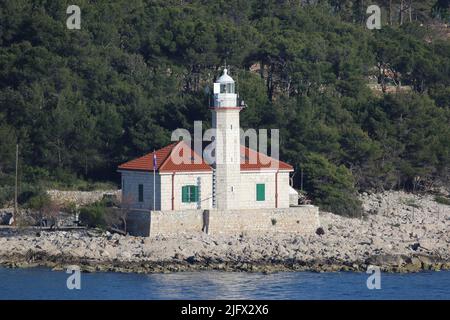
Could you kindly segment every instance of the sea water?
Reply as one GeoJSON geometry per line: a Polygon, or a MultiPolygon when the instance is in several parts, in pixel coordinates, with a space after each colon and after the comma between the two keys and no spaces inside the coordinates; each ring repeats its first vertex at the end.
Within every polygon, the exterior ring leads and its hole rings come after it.
{"type": "Polygon", "coordinates": [[[315,299],[450,299],[450,271],[411,273],[407,274],[381,273],[381,289],[369,289],[367,284],[370,274],[350,272],[319,273],[311,272],[281,272],[269,274],[255,273],[210,271],[157,274],[93,273],[80,273],[80,289],[68,289],[67,279],[72,275],[62,271],[54,271],[44,268],[16,269],[0,268],[0,299],[146,299],[150,300],[167,299],[315,299]]]}

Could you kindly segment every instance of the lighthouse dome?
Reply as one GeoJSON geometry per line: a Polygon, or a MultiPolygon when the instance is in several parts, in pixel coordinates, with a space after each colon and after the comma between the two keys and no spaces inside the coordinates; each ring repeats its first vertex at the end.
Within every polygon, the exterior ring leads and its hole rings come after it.
{"type": "Polygon", "coordinates": [[[217,83],[225,84],[229,83],[233,83],[235,82],[228,74],[228,70],[225,68],[223,71],[223,73],[219,78],[217,81],[217,83]]]}

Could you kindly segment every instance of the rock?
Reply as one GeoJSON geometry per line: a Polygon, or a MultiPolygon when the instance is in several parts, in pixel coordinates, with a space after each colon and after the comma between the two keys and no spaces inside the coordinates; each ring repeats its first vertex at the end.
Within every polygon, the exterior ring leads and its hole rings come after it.
{"type": "Polygon", "coordinates": [[[324,229],[321,227],[317,228],[317,229],[315,233],[320,236],[324,235],[325,233],[324,229]]]}
{"type": "Polygon", "coordinates": [[[442,205],[440,212],[433,196],[425,196],[420,199],[421,208],[414,211],[414,221],[411,213],[405,210],[404,202],[412,196],[402,192],[386,192],[382,194],[368,194],[362,198],[364,210],[379,210],[387,214],[364,215],[364,219],[351,219],[325,212],[320,213],[320,230],[308,236],[301,236],[283,233],[234,235],[191,233],[184,233],[172,236],[162,235],[144,239],[116,234],[111,234],[91,229],[87,231],[65,232],[58,231],[50,232],[43,231],[38,238],[35,234],[38,229],[22,229],[0,228],[0,255],[2,263],[17,266],[34,264],[47,266],[52,268],[65,262],[82,265],[93,265],[92,271],[157,272],[216,269],[227,271],[243,270],[247,271],[270,272],[293,270],[337,271],[342,270],[366,270],[367,264],[378,265],[384,270],[403,272],[412,272],[422,269],[443,269],[450,266],[450,233],[450,210],[442,205]],[[26,255],[29,248],[35,251],[26,255]]]}
{"type": "Polygon", "coordinates": [[[378,255],[374,255],[366,259],[365,263],[369,265],[382,266],[400,266],[404,264],[404,261],[402,256],[401,255],[389,254],[382,254],[378,255]]]}
{"type": "Polygon", "coordinates": [[[412,257],[410,258],[406,258],[405,261],[406,265],[403,267],[403,271],[408,272],[416,272],[422,270],[422,263],[420,259],[416,257],[412,257]]]}

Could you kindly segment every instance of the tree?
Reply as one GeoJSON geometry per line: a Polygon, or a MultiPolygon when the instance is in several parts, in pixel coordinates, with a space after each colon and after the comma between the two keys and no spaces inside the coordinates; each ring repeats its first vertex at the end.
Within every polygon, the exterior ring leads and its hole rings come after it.
{"type": "Polygon", "coordinates": [[[306,158],[303,168],[305,175],[305,188],[308,192],[322,209],[331,211],[337,214],[354,217],[359,217],[362,213],[361,203],[358,199],[356,190],[354,184],[353,178],[349,170],[343,166],[335,166],[329,162],[326,158],[317,154],[309,154],[306,158]]]}
{"type": "MultiPolygon", "coordinates": [[[[34,186],[62,185],[72,187],[80,180],[107,180],[119,183],[116,165],[168,144],[171,130],[178,128],[192,129],[193,120],[204,120],[209,127],[210,112],[207,108],[211,85],[226,62],[235,78],[240,96],[249,106],[240,113],[243,128],[277,128],[281,130],[281,157],[298,168],[309,165],[315,182],[329,176],[331,190],[324,190],[320,183],[310,183],[308,190],[318,202],[327,206],[344,201],[344,194],[333,194],[339,187],[338,179],[346,181],[343,190],[385,189],[389,188],[424,189],[449,175],[449,124],[450,46],[445,34],[437,29],[448,14],[448,1],[376,1],[379,5],[389,10],[389,24],[380,30],[367,30],[363,23],[367,1],[220,0],[211,2],[166,0],[144,1],[80,2],[83,16],[82,29],[75,32],[66,29],[64,21],[66,4],[62,2],[17,0],[0,2],[0,160],[1,202],[7,202],[10,197],[14,144],[21,143],[22,199],[34,195],[34,186]],[[373,91],[367,85],[374,73],[383,92],[373,91]],[[395,87],[394,94],[388,94],[390,87],[395,87]]],[[[297,174],[294,183],[300,184],[297,174]]]]}

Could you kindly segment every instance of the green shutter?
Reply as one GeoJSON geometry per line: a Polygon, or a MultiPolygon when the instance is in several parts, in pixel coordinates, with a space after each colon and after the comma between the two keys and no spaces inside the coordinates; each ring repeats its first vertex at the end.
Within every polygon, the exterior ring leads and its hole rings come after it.
{"type": "Polygon", "coordinates": [[[182,202],[189,202],[189,186],[183,186],[182,189],[182,202]]]}
{"type": "Polygon", "coordinates": [[[190,202],[197,202],[198,200],[199,195],[198,192],[198,186],[191,186],[191,197],[190,202]]]}
{"type": "Polygon", "coordinates": [[[256,200],[259,201],[265,201],[265,184],[257,184],[256,187],[256,200]]]}
{"type": "Polygon", "coordinates": [[[144,201],[143,190],[143,184],[139,184],[138,189],[139,187],[138,194],[139,202],[143,202],[144,201]]]}
{"type": "Polygon", "coordinates": [[[182,189],[182,202],[187,203],[193,202],[197,202],[199,198],[198,186],[193,185],[189,185],[187,186],[183,186],[182,189]]]}

